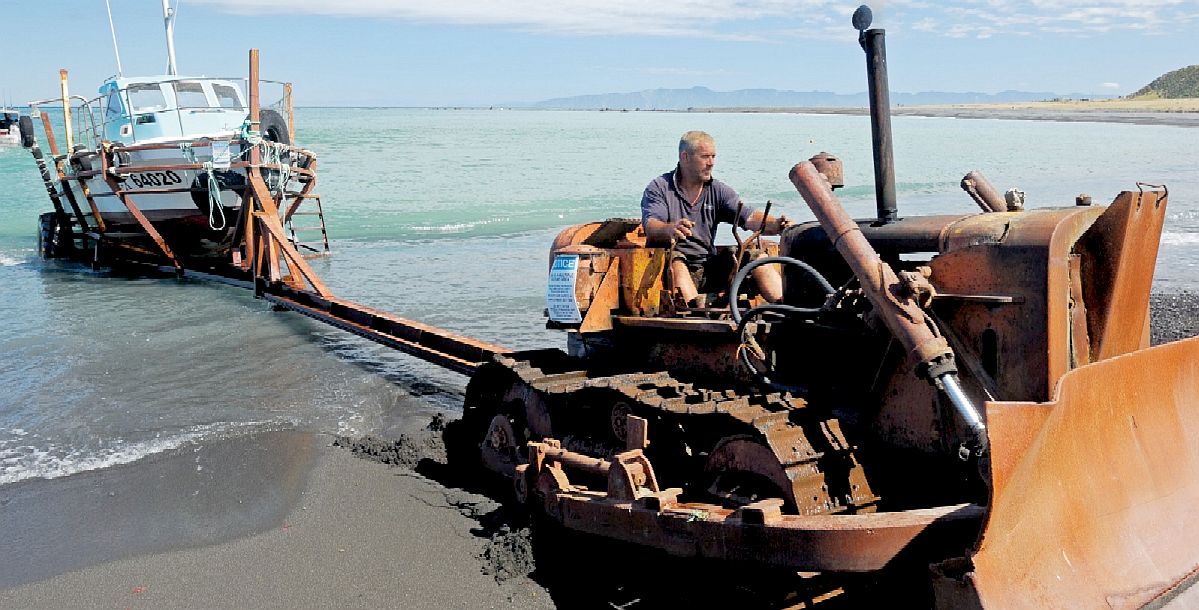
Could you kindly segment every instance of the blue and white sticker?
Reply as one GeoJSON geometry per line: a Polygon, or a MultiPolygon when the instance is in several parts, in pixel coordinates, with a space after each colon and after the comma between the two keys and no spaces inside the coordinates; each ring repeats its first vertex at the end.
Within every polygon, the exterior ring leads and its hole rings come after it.
{"type": "Polygon", "coordinates": [[[212,142],[212,161],[214,169],[227,169],[231,166],[232,158],[230,147],[230,142],[219,140],[212,142]]]}
{"type": "Polygon", "coordinates": [[[575,295],[575,289],[579,259],[579,255],[558,255],[554,260],[550,271],[546,297],[548,314],[551,321],[562,323],[580,323],[582,319],[578,304],[575,295]]]}

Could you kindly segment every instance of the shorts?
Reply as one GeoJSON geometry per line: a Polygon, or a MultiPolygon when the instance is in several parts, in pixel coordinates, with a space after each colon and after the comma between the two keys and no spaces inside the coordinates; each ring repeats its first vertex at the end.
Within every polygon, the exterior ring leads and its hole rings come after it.
{"type": "MultiPolygon", "coordinates": [[[[743,265],[734,262],[735,251],[722,251],[699,262],[693,262],[682,255],[676,253],[674,259],[685,261],[699,294],[714,294],[726,292],[730,286],[734,271],[743,265]]],[[[764,252],[754,249],[749,249],[745,252],[743,264],[752,261],[764,252]]]]}

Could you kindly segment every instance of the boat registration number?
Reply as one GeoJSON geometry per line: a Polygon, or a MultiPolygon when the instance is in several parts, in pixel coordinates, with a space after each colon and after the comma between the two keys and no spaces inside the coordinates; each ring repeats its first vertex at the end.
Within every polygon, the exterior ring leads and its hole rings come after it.
{"type": "Polygon", "coordinates": [[[134,173],[128,175],[127,180],[133,183],[137,188],[158,187],[171,186],[183,183],[182,177],[174,171],[168,170],[166,171],[157,171],[134,173]]]}

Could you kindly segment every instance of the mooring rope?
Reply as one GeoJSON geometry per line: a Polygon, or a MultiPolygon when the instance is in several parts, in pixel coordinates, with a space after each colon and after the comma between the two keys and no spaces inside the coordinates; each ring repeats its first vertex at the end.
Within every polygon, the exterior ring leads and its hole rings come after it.
{"type": "MultiPolygon", "coordinates": [[[[287,146],[263,138],[261,132],[250,129],[250,124],[248,120],[241,125],[240,136],[245,145],[239,154],[230,158],[230,163],[241,160],[255,147],[259,147],[263,165],[276,165],[279,169],[275,180],[267,180],[267,187],[273,196],[281,196],[287,183],[291,179],[292,169],[290,162],[285,162],[284,155],[287,146]]],[[[220,184],[215,175],[215,165],[213,159],[201,163],[198,160],[192,143],[185,142],[179,144],[179,148],[187,161],[191,164],[200,164],[202,173],[206,174],[209,205],[208,219],[210,228],[215,231],[225,230],[227,223],[220,194],[220,184]]],[[[223,163],[221,167],[229,167],[223,163]]]]}
{"type": "Polygon", "coordinates": [[[284,152],[289,146],[265,139],[260,131],[251,130],[249,119],[241,125],[241,137],[247,145],[238,158],[244,157],[252,147],[260,148],[261,160],[262,165],[276,165],[280,169],[274,184],[268,178],[267,185],[273,196],[281,196],[287,183],[291,179],[292,169],[290,162],[284,162],[284,152]]]}
{"type": "MultiPolygon", "coordinates": [[[[223,209],[223,205],[220,195],[220,184],[215,178],[213,161],[211,160],[202,163],[202,171],[206,173],[209,204],[208,219],[210,228],[214,231],[224,230],[227,226],[227,221],[223,209]],[[220,221],[218,227],[216,221],[218,216],[220,221]]],[[[180,143],[179,148],[188,162],[194,164],[198,162],[193,147],[191,143],[180,143]]]]}

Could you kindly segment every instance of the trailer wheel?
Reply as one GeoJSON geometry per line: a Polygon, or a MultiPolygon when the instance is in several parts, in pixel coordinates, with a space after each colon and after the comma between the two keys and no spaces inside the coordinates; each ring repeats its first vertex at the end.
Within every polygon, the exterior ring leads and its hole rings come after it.
{"type": "Polygon", "coordinates": [[[49,258],[46,249],[49,242],[49,232],[51,229],[52,213],[45,213],[39,216],[37,235],[37,252],[44,258],[49,258]]]}
{"type": "Polygon", "coordinates": [[[40,214],[37,235],[37,249],[40,256],[47,259],[60,257],[71,243],[69,235],[69,228],[65,232],[55,212],[40,214]]]}

